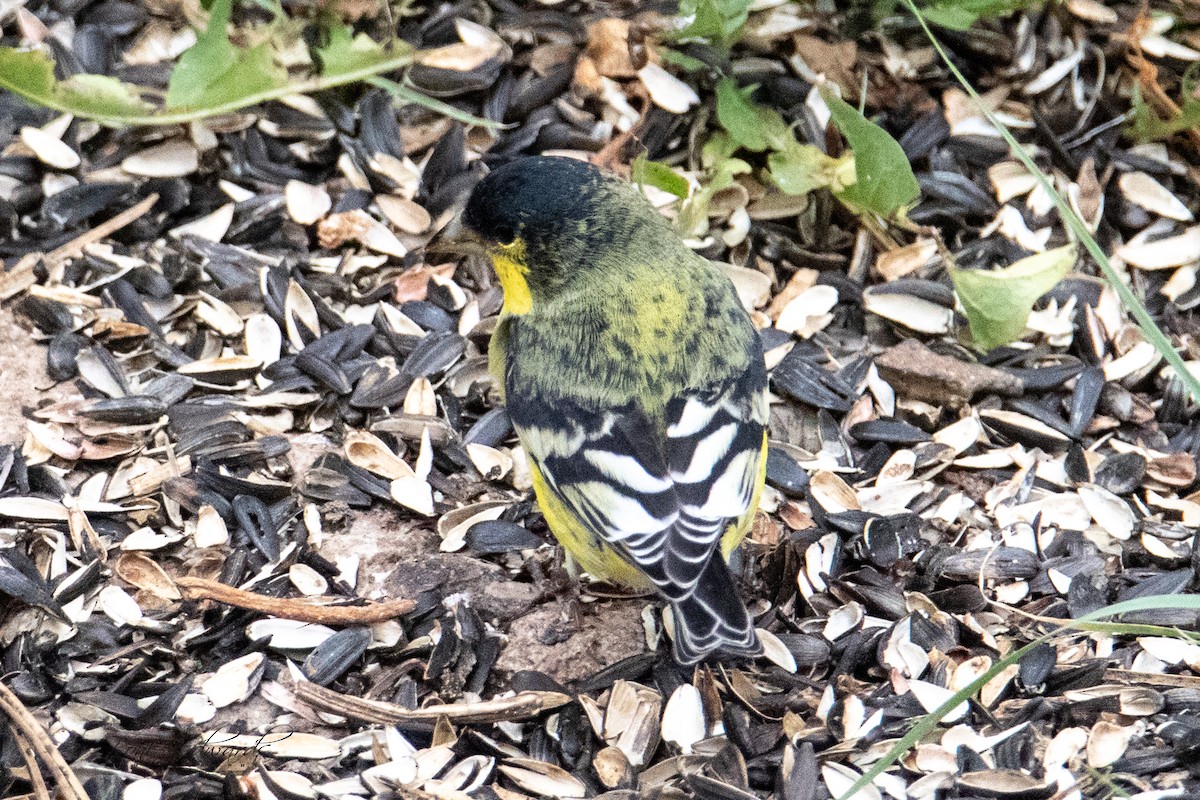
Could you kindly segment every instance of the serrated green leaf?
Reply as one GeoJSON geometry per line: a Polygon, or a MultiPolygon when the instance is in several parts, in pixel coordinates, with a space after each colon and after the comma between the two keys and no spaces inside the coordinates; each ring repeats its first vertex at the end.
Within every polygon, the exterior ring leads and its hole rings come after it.
{"type": "Polygon", "coordinates": [[[0,89],[11,91],[35,103],[51,108],[80,116],[106,118],[145,114],[152,107],[140,98],[137,87],[107,76],[78,74],[61,83],[54,78],[54,61],[43,51],[24,51],[0,46],[0,89]]]}
{"type": "Polygon", "coordinates": [[[887,218],[902,207],[910,205],[918,199],[920,190],[907,157],[896,140],[827,88],[823,87],[821,93],[831,113],[831,119],[846,138],[855,156],[856,182],[837,195],[840,199],[860,209],[875,212],[887,218]]]}
{"type": "Polygon", "coordinates": [[[57,93],[61,101],[67,105],[84,111],[87,115],[103,117],[120,117],[147,113],[152,110],[152,106],[139,96],[139,87],[109,76],[89,74],[77,74],[58,84],[57,93]]]}
{"type": "Polygon", "coordinates": [[[682,199],[686,199],[690,193],[690,185],[686,178],[678,174],[668,165],[648,160],[642,152],[634,161],[631,166],[631,176],[635,183],[653,186],[682,199]]]}
{"type": "Polygon", "coordinates": [[[181,54],[170,76],[165,102],[168,107],[186,107],[199,105],[206,89],[232,69],[234,60],[234,47],[229,40],[227,29],[232,9],[232,0],[214,0],[210,7],[210,17],[204,30],[198,32],[196,42],[181,54]]]}
{"type": "Polygon", "coordinates": [[[349,27],[344,25],[336,25],[328,29],[328,44],[315,50],[320,61],[322,75],[335,75],[347,73],[372,66],[388,59],[392,56],[381,46],[364,33],[354,35],[349,27]]]}
{"type": "Polygon", "coordinates": [[[787,147],[768,155],[768,166],[772,179],[786,194],[799,195],[823,188],[827,188],[836,193],[842,192],[857,180],[853,153],[848,153],[839,158],[832,158],[814,146],[792,141],[787,147]]]}
{"type": "Polygon", "coordinates": [[[165,103],[168,109],[199,108],[228,105],[284,85],[288,82],[286,72],[276,64],[269,45],[264,43],[251,48],[237,48],[229,41],[228,28],[233,0],[214,0],[208,25],[198,35],[196,43],[181,55],[170,77],[165,103]]]}
{"type": "Polygon", "coordinates": [[[741,88],[733,78],[725,77],[717,84],[716,90],[718,122],[740,146],[757,153],[769,149],[784,149],[794,140],[786,123],[778,112],[755,103],[750,97],[756,86],[741,88]]]}
{"type": "Polygon", "coordinates": [[[1076,261],[1077,251],[1074,243],[1022,259],[1005,268],[996,270],[950,269],[950,274],[959,298],[966,312],[974,343],[983,351],[1018,340],[1024,331],[1027,320],[1035,302],[1064,278],[1076,261]]]}

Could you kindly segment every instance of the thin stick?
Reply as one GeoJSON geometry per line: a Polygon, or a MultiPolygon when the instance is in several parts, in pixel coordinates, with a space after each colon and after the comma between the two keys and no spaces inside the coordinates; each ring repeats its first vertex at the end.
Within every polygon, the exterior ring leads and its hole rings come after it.
{"type": "Polygon", "coordinates": [[[236,588],[216,581],[194,577],[182,577],[175,580],[187,599],[211,600],[227,605],[263,613],[282,618],[317,624],[336,625],[369,625],[397,618],[413,610],[417,604],[412,599],[401,599],[359,606],[341,605],[322,605],[307,599],[291,599],[275,598],[236,588]]]}
{"type": "MultiPolygon", "coordinates": [[[[47,268],[53,273],[68,260],[79,257],[86,246],[100,241],[146,214],[160,197],[152,193],[141,201],[47,254],[44,259],[47,268]]],[[[42,258],[35,252],[22,257],[0,280],[0,300],[6,300],[31,288],[36,282],[34,270],[42,258]]]]}
{"type": "Polygon", "coordinates": [[[109,219],[49,253],[46,258],[47,265],[52,271],[68,260],[79,257],[87,245],[97,243],[140,218],[152,208],[159,198],[158,193],[152,193],[133,206],[109,219]]]}
{"type": "Polygon", "coordinates": [[[26,765],[33,791],[33,797],[37,800],[51,800],[50,792],[38,763],[35,750],[31,743],[19,732],[13,731],[15,740],[26,765]]]}
{"type": "Polygon", "coordinates": [[[572,698],[564,693],[545,691],[525,691],[510,697],[474,703],[435,705],[417,709],[409,709],[396,704],[350,696],[307,682],[296,683],[293,690],[296,697],[316,709],[367,722],[390,724],[409,722],[421,722],[434,723],[442,717],[462,724],[528,720],[548,710],[570,703],[572,698]]]}
{"type": "MultiPolygon", "coordinates": [[[[28,744],[34,756],[46,765],[48,771],[54,779],[63,800],[90,800],[87,792],[46,731],[19,699],[4,683],[0,681],[0,712],[8,718],[13,732],[28,744]]],[[[37,772],[35,763],[30,776],[37,772]]],[[[38,784],[34,782],[35,793],[38,784]]]]}

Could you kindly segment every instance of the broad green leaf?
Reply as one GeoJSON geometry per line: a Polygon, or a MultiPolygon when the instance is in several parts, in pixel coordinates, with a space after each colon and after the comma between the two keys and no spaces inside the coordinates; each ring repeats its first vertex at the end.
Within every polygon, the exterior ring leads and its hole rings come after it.
{"type": "Polygon", "coordinates": [[[350,28],[339,24],[328,29],[328,44],[315,50],[320,61],[322,75],[334,75],[343,74],[366,68],[391,58],[386,50],[364,33],[354,36],[350,28]]]}
{"type": "Polygon", "coordinates": [[[67,105],[85,109],[92,115],[107,117],[117,117],[131,113],[144,114],[153,107],[139,97],[139,87],[109,76],[89,74],[77,74],[58,84],[57,93],[61,101],[67,105]]]}
{"type": "Polygon", "coordinates": [[[139,97],[138,87],[107,76],[80,74],[61,82],[55,80],[53,60],[44,51],[24,51],[0,46],[0,89],[9,90],[35,103],[57,110],[72,113],[82,117],[105,118],[143,115],[153,108],[139,97]]]}
{"type": "Polygon", "coordinates": [[[880,127],[865,118],[860,112],[824,87],[821,93],[831,113],[831,119],[846,138],[855,156],[856,182],[838,195],[840,199],[854,206],[888,217],[899,209],[915,202],[919,198],[920,190],[907,157],[896,140],[880,127]]]}
{"type": "Polygon", "coordinates": [[[229,40],[228,27],[233,0],[214,0],[209,21],[204,31],[198,34],[197,42],[180,56],[169,81],[166,102],[168,109],[195,108],[222,106],[284,86],[287,81],[286,72],[276,64],[269,45],[264,43],[251,48],[236,48],[229,40]]]}
{"type": "Polygon", "coordinates": [[[950,269],[950,274],[959,298],[965,308],[974,343],[983,351],[1018,340],[1023,333],[1030,313],[1036,300],[1055,286],[1070,270],[1077,258],[1076,246],[1071,244],[1022,259],[1005,268],[994,270],[950,269]]]}
{"type": "Polygon", "coordinates": [[[747,149],[759,153],[767,148],[768,142],[760,124],[759,108],[748,98],[752,88],[741,90],[733,78],[725,77],[716,86],[717,113],[718,121],[734,140],[747,149]]]}
{"type": "MultiPolygon", "coordinates": [[[[59,83],[54,76],[54,62],[46,52],[0,47],[0,91],[11,91],[32,103],[110,125],[173,125],[233,112],[243,108],[294,94],[305,94],[366,80],[383,73],[402,69],[412,63],[413,50],[398,47],[383,60],[350,72],[329,76],[319,75],[286,81],[274,63],[267,44],[250,49],[234,50],[237,60],[234,68],[203,89],[197,106],[159,108],[141,98],[156,95],[155,91],[106,76],[79,74],[59,83]],[[278,72],[278,81],[263,78],[278,72]]],[[[486,120],[480,120],[418,93],[402,88],[396,94],[408,102],[420,103],[437,112],[474,124],[501,127],[486,120]]],[[[182,84],[190,91],[188,84],[189,78],[182,84]]]]}
{"type": "Polygon", "coordinates": [[[754,103],[750,97],[756,87],[752,86],[741,89],[733,78],[725,77],[716,85],[717,115],[719,123],[739,145],[754,152],[761,152],[767,149],[784,149],[794,140],[786,123],[778,112],[754,103]]]}
{"type": "Polygon", "coordinates": [[[56,81],[54,74],[54,62],[47,52],[36,50],[21,51],[13,48],[3,47],[0,51],[0,87],[13,91],[40,102],[51,99],[55,91],[56,81]]]}
{"type": "Polygon", "coordinates": [[[684,177],[678,174],[668,165],[648,160],[642,152],[633,162],[631,173],[633,179],[636,183],[650,185],[685,200],[690,193],[690,185],[684,177]]]}
{"type": "Polygon", "coordinates": [[[198,32],[196,42],[181,54],[170,76],[165,104],[172,107],[198,106],[207,88],[232,69],[235,58],[233,45],[229,40],[227,31],[232,9],[232,0],[214,0],[210,8],[210,17],[204,30],[198,32]]]}
{"type": "Polygon", "coordinates": [[[788,194],[799,195],[823,188],[827,188],[836,193],[841,193],[856,181],[854,155],[846,152],[841,158],[832,158],[814,146],[793,141],[785,148],[768,155],[768,167],[772,178],[782,191],[788,194]]]}

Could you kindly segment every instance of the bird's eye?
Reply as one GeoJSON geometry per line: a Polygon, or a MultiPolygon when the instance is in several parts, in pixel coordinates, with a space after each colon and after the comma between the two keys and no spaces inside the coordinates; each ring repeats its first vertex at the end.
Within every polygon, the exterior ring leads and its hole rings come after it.
{"type": "Polygon", "coordinates": [[[501,225],[496,227],[494,234],[497,241],[503,245],[509,246],[515,243],[517,238],[517,232],[512,226],[506,225],[501,225]]]}

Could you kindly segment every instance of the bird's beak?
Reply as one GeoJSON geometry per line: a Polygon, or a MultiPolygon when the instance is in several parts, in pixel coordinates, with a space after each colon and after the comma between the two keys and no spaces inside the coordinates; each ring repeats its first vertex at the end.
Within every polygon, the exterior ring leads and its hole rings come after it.
{"type": "Polygon", "coordinates": [[[427,246],[427,250],[454,256],[486,256],[488,248],[485,243],[478,235],[463,224],[460,215],[454,217],[451,221],[427,246]]]}
{"type": "Polygon", "coordinates": [[[491,283],[487,265],[491,262],[489,246],[481,237],[462,223],[461,216],[457,216],[425,247],[428,253],[442,255],[455,260],[465,258],[465,269],[478,285],[487,286],[491,283]]]}

